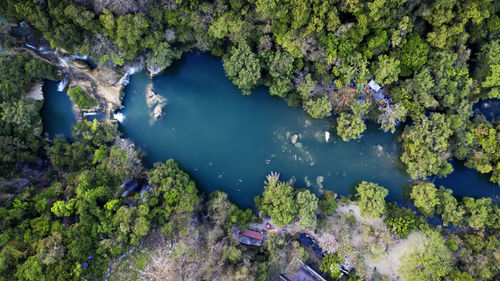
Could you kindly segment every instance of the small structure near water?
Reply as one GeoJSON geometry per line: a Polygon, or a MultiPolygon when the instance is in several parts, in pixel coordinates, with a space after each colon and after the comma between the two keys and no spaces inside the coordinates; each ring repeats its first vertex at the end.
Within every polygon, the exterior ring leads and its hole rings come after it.
{"type": "Polygon", "coordinates": [[[378,92],[381,88],[381,86],[377,84],[374,80],[370,80],[368,84],[371,89],[376,92],[378,92]]]}
{"type": "Polygon", "coordinates": [[[248,229],[246,229],[243,233],[240,238],[240,242],[243,244],[251,246],[261,246],[264,241],[264,234],[248,229]]]}

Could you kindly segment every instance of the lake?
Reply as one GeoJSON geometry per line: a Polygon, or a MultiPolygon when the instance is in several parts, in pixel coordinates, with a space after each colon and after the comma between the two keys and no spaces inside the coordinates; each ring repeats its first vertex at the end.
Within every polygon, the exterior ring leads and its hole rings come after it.
{"type": "MultiPolygon", "coordinates": [[[[143,159],[146,167],[152,167],[153,163],[173,158],[193,177],[201,191],[208,192],[219,189],[228,193],[232,201],[243,207],[252,207],[254,197],[262,192],[266,175],[273,171],[281,172],[281,180],[294,180],[294,186],[307,188],[317,194],[329,189],[343,195],[349,195],[359,181],[366,180],[375,182],[389,189],[388,200],[404,203],[404,195],[411,180],[399,161],[400,147],[396,134],[385,133],[378,129],[378,125],[370,123],[362,139],[348,142],[336,138],[335,129],[330,128],[330,120],[312,120],[300,108],[289,108],[283,100],[269,96],[266,88],[259,88],[250,96],[244,96],[226,77],[220,59],[198,53],[186,55],[165,72],[151,80],[142,72],[132,75],[124,93],[124,108],[120,111],[125,117],[125,121],[119,126],[124,138],[130,138],[144,155],[143,159]],[[145,97],[145,91],[148,83],[152,83],[154,91],[167,99],[164,115],[157,120],[152,119],[145,97]],[[332,134],[332,140],[327,143],[324,135],[328,129],[332,134]],[[291,139],[294,134],[298,135],[298,142],[293,145],[291,139]]],[[[444,179],[433,179],[436,185],[440,184],[453,189],[455,195],[498,198],[498,187],[488,182],[486,177],[481,177],[476,171],[464,168],[458,162],[456,171],[444,179]]],[[[51,123],[51,119],[44,118],[44,122],[51,123]]]]}

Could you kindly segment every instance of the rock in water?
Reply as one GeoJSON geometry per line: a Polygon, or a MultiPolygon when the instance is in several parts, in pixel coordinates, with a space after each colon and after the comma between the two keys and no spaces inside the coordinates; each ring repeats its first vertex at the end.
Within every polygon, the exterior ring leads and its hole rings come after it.
{"type": "Polygon", "coordinates": [[[163,111],[163,105],[161,104],[157,104],[159,105],[156,105],[153,111],[153,117],[156,119],[160,117],[161,115],[162,117],[163,111]]]}
{"type": "Polygon", "coordinates": [[[166,100],[165,98],[161,96],[156,94],[153,90],[153,88],[152,83],[151,83],[147,85],[146,92],[145,91],[146,102],[149,108],[153,108],[152,115],[153,119],[156,119],[163,115],[163,108],[166,104],[166,100]]]}
{"type": "Polygon", "coordinates": [[[295,134],[291,137],[291,143],[294,144],[298,141],[298,136],[299,135],[295,134]]]}

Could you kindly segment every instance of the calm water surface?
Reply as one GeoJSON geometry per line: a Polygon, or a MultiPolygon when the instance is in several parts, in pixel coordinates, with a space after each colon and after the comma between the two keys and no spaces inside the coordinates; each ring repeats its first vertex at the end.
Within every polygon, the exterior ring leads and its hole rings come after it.
{"type": "MultiPolygon", "coordinates": [[[[384,133],[371,123],[361,140],[346,142],[334,139],[326,144],[324,134],[330,127],[330,120],[310,120],[302,110],[287,107],[284,101],[270,96],[265,88],[259,89],[250,96],[245,96],[226,78],[220,59],[200,54],[189,54],[167,71],[151,80],[143,72],[133,75],[125,90],[123,115],[127,118],[120,128],[124,137],[132,139],[143,153],[146,166],[152,167],[153,163],[173,158],[194,178],[202,191],[209,192],[220,188],[228,193],[233,201],[243,207],[252,206],[254,196],[262,193],[265,176],[272,171],[280,172],[282,180],[296,179],[294,186],[308,188],[319,195],[326,188],[347,196],[356,184],[363,180],[373,181],[389,189],[388,199],[402,203],[411,180],[398,161],[400,150],[396,135],[384,133]],[[145,89],[151,82],[156,93],[168,99],[163,116],[156,121],[152,120],[145,98],[145,89]],[[298,144],[291,144],[291,137],[295,134],[299,135],[298,144]]],[[[480,177],[477,172],[464,168],[458,162],[454,173],[443,179],[432,179],[436,183],[453,189],[455,195],[498,198],[498,187],[488,182],[486,177],[480,177]]],[[[46,103],[67,103],[67,95],[55,91],[56,83],[46,85],[46,103]]],[[[47,131],[53,135],[58,132],[55,128],[69,132],[67,123],[57,124],[60,120],[53,115],[45,113],[44,123],[48,123],[47,131]]],[[[334,137],[335,130],[331,130],[334,137]]]]}
{"type": "Polygon", "coordinates": [[[48,133],[51,138],[55,137],[57,135],[63,135],[69,137],[71,136],[71,125],[76,122],[76,120],[72,108],[72,104],[66,92],[57,92],[58,81],[44,80],[43,90],[44,94],[44,103],[41,111],[41,115],[43,122],[44,131],[48,133]]]}
{"type": "MultiPolygon", "coordinates": [[[[206,55],[192,54],[187,56],[167,72],[151,80],[143,72],[132,76],[125,92],[123,113],[127,118],[120,128],[126,138],[131,138],[145,153],[145,163],[149,166],[156,162],[174,158],[193,176],[204,191],[208,192],[218,189],[228,192],[233,201],[243,206],[251,206],[254,196],[262,192],[265,175],[272,171],[280,171],[282,181],[295,177],[295,186],[308,188],[318,194],[327,188],[346,196],[352,191],[353,186],[363,180],[374,181],[390,190],[388,199],[402,202],[406,188],[411,181],[398,161],[399,147],[397,136],[380,132],[375,124],[370,124],[362,140],[347,142],[334,139],[327,144],[324,135],[326,130],[330,130],[330,122],[326,120],[311,120],[302,110],[287,107],[284,101],[270,96],[263,87],[250,96],[244,96],[226,77],[220,60],[206,55]],[[143,94],[148,83],[153,83],[154,91],[167,99],[163,117],[153,122],[143,94]],[[293,134],[299,135],[299,145],[290,143],[293,134]]],[[[456,195],[485,196],[495,196],[497,187],[478,177],[477,172],[463,168],[444,179],[435,179],[435,183],[453,188],[456,195]]],[[[331,130],[334,137],[335,130],[331,130]]]]}

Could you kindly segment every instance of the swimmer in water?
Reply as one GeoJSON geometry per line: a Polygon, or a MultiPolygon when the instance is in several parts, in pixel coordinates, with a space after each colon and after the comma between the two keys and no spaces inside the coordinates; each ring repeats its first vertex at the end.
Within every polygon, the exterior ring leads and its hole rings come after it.
{"type": "Polygon", "coordinates": [[[238,179],[239,182],[241,183],[243,180],[242,179],[238,179]]]}
{"type": "Polygon", "coordinates": [[[219,179],[222,179],[223,175],[222,177],[222,174],[219,174],[218,178],[219,176],[219,179]]]}
{"type": "Polygon", "coordinates": [[[272,161],[268,159],[264,161],[266,162],[265,163],[268,165],[268,164],[272,161]]]}
{"type": "Polygon", "coordinates": [[[296,160],[297,160],[297,156],[295,155],[293,155],[293,159],[296,160]]]}

